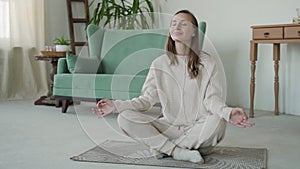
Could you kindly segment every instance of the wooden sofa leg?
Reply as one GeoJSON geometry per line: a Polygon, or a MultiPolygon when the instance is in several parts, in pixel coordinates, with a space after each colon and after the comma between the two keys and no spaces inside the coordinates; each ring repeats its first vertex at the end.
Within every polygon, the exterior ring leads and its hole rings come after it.
{"type": "Polygon", "coordinates": [[[67,100],[62,100],[62,113],[66,113],[67,109],[68,109],[69,103],[70,102],[67,98],[67,100]]]}
{"type": "Polygon", "coordinates": [[[55,99],[55,105],[57,108],[61,106],[61,100],[57,99],[55,99]]]}

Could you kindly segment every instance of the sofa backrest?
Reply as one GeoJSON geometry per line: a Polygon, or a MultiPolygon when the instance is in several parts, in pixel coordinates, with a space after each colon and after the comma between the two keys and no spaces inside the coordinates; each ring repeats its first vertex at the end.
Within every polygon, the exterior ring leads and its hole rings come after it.
{"type": "MultiPolygon", "coordinates": [[[[128,74],[132,75],[137,74],[142,75],[146,75],[151,64],[153,60],[164,53],[164,48],[166,40],[168,33],[168,29],[158,29],[136,30],[116,30],[102,29],[95,25],[89,25],[87,30],[90,54],[90,57],[97,57],[101,62],[101,72],[108,74],[128,74]]],[[[201,22],[199,26],[200,28],[200,44],[202,48],[206,25],[205,22],[201,22]]]]}
{"type": "Polygon", "coordinates": [[[150,66],[153,60],[164,53],[164,46],[168,31],[166,30],[125,30],[121,31],[115,30],[106,30],[104,35],[101,54],[101,65],[105,73],[124,74],[142,74],[146,75],[148,71],[147,70],[150,66]]]}

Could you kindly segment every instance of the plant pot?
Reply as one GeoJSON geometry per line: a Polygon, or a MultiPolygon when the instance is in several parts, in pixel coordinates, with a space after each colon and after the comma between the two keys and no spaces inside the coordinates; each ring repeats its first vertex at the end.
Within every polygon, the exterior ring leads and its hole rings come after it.
{"type": "Polygon", "coordinates": [[[69,45],[56,45],[55,48],[56,46],[56,51],[61,52],[65,52],[69,51],[69,45]]]}

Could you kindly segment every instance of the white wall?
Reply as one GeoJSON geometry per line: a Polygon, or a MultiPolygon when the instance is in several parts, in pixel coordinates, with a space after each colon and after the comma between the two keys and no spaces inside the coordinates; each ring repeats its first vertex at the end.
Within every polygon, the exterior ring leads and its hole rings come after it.
{"type": "Polygon", "coordinates": [[[52,45],[54,41],[53,41],[55,38],[63,36],[69,38],[69,37],[68,16],[66,2],[66,0],[45,0],[45,33],[46,31],[45,37],[46,45],[52,45]]]}
{"type": "MultiPolygon", "coordinates": [[[[66,0],[45,0],[45,30],[46,32],[45,37],[46,45],[53,45],[54,39],[63,36],[69,39],[70,39],[69,30],[67,5],[66,0]]],[[[78,24],[74,24],[75,37],[75,41],[86,41],[86,37],[85,24],[81,23],[76,23],[78,24]]],[[[73,2],[72,4],[73,14],[73,18],[84,18],[85,16],[83,3],[79,2],[73,2]]],[[[77,51],[81,48],[76,48],[76,52],[77,51]]],[[[92,12],[91,10],[90,13],[92,12]]]]}
{"type": "MultiPolygon", "coordinates": [[[[284,1],[280,0],[254,0],[250,1],[232,0],[223,1],[217,0],[166,0],[166,5],[163,5],[163,12],[172,14],[181,9],[187,9],[193,12],[199,20],[204,20],[208,23],[207,32],[208,38],[213,42],[223,62],[227,77],[228,99],[228,104],[234,106],[240,106],[245,108],[249,108],[250,64],[249,57],[249,42],[251,38],[250,25],[291,23],[292,18],[296,16],[296,8],[300,7],[300,0],[288,0],[284,1]]],[[[298,88],[300,81],[300,77],[296,75],[300,70],[300,44],[295,44],[281,45],[280,78],[280,93],[279,106],[281,112],[300,115],[300,89],[298,88]]],[[[274,73],[272,57],[272,45],[259,45],[259,55],[257,65],[256,78],[255,109],[274,111],[274,98],[273,89],[274,73]]],[[[46,8],[46,41],[51,43],[54,37],[64,35],[69,37],[68,30],[67,10],[65,0],[45,0],[46,8]]]]}

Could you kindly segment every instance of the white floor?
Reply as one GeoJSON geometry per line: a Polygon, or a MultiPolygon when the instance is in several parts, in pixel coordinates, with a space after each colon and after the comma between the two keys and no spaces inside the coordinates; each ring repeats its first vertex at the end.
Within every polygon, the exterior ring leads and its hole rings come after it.
{"type": "MultiPolygon", "coordinates": [[[[61,113],[61,109],[49,106],[33,106],[33,100],[25,100],[21,101],[0,101],[0,169],[86,169],[90,169],[109,168],[113,169],[128,168],[160,168],[158,167],[142,166],[77,162],[70,160],[70,157],[80,154],[107,139],[113,139],[120,140],[129,139],[122,134],[117,126],[116,119],[117,115],[112,115],[104,119],[97,119],[91,112],[92,103],[83,102],[79,105],[71,106],[66,114],[61,113]]],[[[231,146],[264,148],[268,148],[268,168],[275,169],[300,168],[300,116],[283,115],[275,116],[270,112],[256,111],[256,118],[250,119],[256,123],[254,127],[246,129],[237,128],[228,123],[226,135],[221,145],[231,146]]]]}

